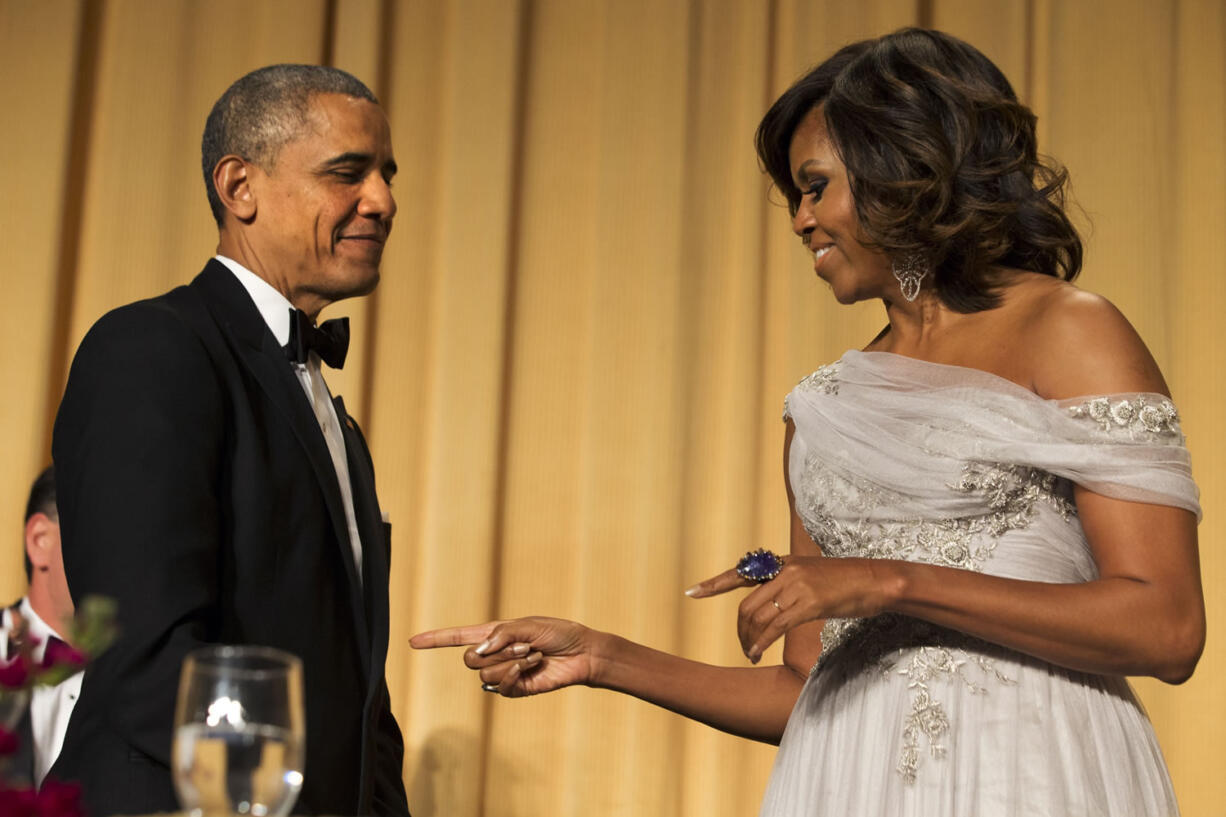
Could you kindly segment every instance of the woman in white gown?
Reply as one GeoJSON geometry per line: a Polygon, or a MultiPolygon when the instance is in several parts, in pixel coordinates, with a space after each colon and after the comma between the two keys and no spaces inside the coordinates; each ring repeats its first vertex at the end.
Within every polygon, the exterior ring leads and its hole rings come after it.
{"type": "MultiPolygon", "coordinates": [[[[783,666],[716,668],[666,654],[571,622],[539,618],[439,630],[414,636],[413,646],[478,645],[464,654],[488,689],[514,698],[578,683],[620,690],[736,734],[781,744],[761,815],[1083,815],[1168,817],[1178,810],[1154,732],[1123,676],[1150,675],[1175,684],[1189,677],[1203,649],[1205,624],[1197,554],[1198,498],[1176,412],[1156,364],[1130,325],[1108,302],[1068,284],[1080,269],[1081,243],[1061,208],[1064,175],[1037,160],[1033,119],[995,66],[971,46],[938,32],[911,29],[846,47],[797,82],[770,109],[758,130],[758,154],[791,207],[792,224],[839,303],[881,299],[889,325],[861,351],[852,351],[801,381],[785,402],[789,495],[793,512],[791,553],[776,576],[759,584],[741,604],[738,630],[746,655],[755,666],[768,644],[785,637],[783,666]]],[[[754,584],[731,569],[690,589],[702,597],[754,584]]]]}

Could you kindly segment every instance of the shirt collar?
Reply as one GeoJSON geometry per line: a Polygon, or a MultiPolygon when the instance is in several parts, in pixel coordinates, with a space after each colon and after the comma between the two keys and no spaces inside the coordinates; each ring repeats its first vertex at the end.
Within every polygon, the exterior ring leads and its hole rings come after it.
{"type": "Polygon", "coordinates": [[[229,269],[248,292],[254,303],[279,345],[284,346],[289,342],[290,326],[289,309],[293,308],[288,299],[265,280],[235,260],[219,254],[214,258],[229,269]]]}

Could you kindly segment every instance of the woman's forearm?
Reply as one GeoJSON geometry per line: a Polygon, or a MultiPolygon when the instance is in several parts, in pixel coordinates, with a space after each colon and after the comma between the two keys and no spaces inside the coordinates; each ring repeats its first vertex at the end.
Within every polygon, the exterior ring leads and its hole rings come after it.
{"type": "Polygon", "coordinates": [[[713,666],[665,653],[608,633],[594,633],[591,686],[623,692],[726,732],[777,745],[805,679],[786,665],[738,668],[713,666]]]}
{"type": "Polygon", "coordinates": [[[1077,584],[1054,584],[1014,580],[922,564],[896,563],[900,579],[895,599],[887,605],[890,611],[918,617],[1071,669],[1106,674],[1153,676],[1171,683],[1180,683],[1191,674],[1204,644],[1203,607],[1195,594],[1175,599],[1165,587],[1130,578],[1108,577],[1077,584]]]}

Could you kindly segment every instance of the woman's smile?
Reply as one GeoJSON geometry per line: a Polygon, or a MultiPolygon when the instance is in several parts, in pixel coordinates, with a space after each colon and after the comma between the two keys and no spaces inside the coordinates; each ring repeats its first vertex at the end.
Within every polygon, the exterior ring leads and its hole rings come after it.
{"type": "Polygon", "coordinates": [[[832,243],[813,249],[814,259],[814,271],[820,275],[819,270],[823,260],[828,253],[833,249],[834,245],[832,243]]]}

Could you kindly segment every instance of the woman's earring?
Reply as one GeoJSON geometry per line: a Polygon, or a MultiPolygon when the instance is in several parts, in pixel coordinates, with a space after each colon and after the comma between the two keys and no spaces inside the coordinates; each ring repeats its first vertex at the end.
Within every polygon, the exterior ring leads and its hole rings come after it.
{"type": "Polygon", "coordinates": [[[922,254],[917,252],[907,254],[892,261],[892,273],[899,282],[902,294],[907,301],[912,302],[917,298],[920,291],[922,280],[927,276],[929,269],[922,254]]]}

